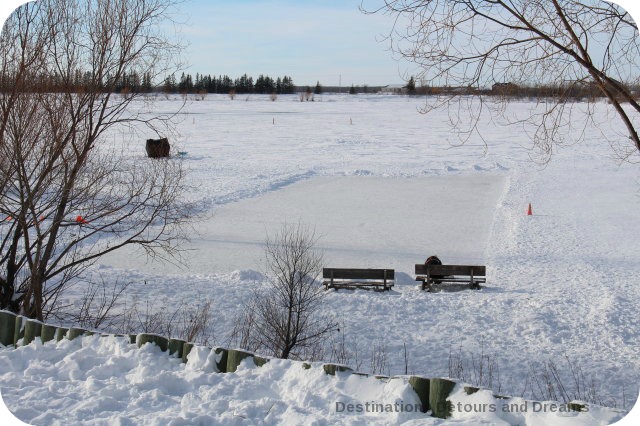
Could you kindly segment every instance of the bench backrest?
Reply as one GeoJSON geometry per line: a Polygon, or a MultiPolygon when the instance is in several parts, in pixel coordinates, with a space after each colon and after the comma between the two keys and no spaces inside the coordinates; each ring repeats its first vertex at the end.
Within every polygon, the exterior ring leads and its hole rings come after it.
{"type": "Polygon", "coordinates": [[[425,275],[429,272],[430,275],[470,275],[473,273],[474,276],[486,276],[486,266],[472,265],[433,265],[415,264],[415,274],[421,275],[425,275]]]}
{"type": "Polygon", "coordinates": [[[328,279],[379,279],[394,280],[395,273],[394,269],[358,269],[336,268],[323,268],[323,278],[328,279]]]}

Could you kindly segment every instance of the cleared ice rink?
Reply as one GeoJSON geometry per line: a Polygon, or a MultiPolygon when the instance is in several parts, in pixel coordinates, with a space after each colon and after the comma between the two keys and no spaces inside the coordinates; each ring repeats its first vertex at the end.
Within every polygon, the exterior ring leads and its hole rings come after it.
{"type": "MultiPolygon", "coordinates": [[[[259,196],[227,204],[216,208],[211,217],[195,224],[196,233],[185,247],[186,268],[192,273],[209,274],[245,269],[261,269],[264,257],[264,242],[267,235],[273,236],[286,223],[307,225],[316,232],[319,247],[324,253],[326,266],[338,267],[391,268],[413,274],[413,264],[421,262],[431,254],[436,254],[447,263],[483,264],[494,211],[505,186],[506,176],[497,174],[457,175],[414,178],[348,177],[314,177],[259,196]]],[[[115,267],[134,267],[132,252],[110,257],[108,264],[115,267]]],[[[152,262],[142,268],[154,272],[178,272],[177,266],[165,263],[152,262]]],[[[139,261],[135,261],[135,267],[140,267],[139,261]]]]}

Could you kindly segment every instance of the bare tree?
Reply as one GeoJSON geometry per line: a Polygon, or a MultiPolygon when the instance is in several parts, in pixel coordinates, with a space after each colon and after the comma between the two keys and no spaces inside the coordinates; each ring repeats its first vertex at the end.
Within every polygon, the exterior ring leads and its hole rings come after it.
{"type": "MultiPolygon", "coordinates": [[[[571,130],[576,124],[572,115],[575,105],[567,102],[567,95],[589,86],[606,98],[626,130],[621,137],[609,141],[622,159],[630,159],[640,151],[638,128],[640,105],[623,81],[637,84],[640,49],[637,27],[627,12],[613,3],[597,0],[587,2],[572,0],[385,0],[384,5],[374,10],[365,11],[364,0],[361,9],[368,13],[385,13],[394,17],[394,25],[387,39],[393,52],[415,64],[422,70],[418,79],[429,85],[468,88],[479,90],[472,98],[458,96],[454,104],[449,96],[428,104],[424,111],[444,106],[451,106],[452,119],[464,141],[476,130],[482,109],[487,107],[480,94],[495,83],[526,85],[559,85],[559,90],[554,100],[545,99],[526,119],[514,119],[519,125],[524,121],[535,124],[534,145],[547,161],[552,154],[554,145],[564,142],[562,128],[571,130]]],[[[504,113],[504,104],[499,112],[504,113]]]]}
{"type": "Polygon", "coordinates": [[[331,332],[337,329],[337,324],[322,313],[322,304],[325,293],[317,279],[322,269],[323,255],[314,248],[317,240],[314,232],[302,224],[292,225],[286,224],[273,238],[267,238],[265,251],[267,268],[271,275],[270,281],[262,288],[257,291],[241,316],[240,324],[235,331],[235,341],[244,344],[245,348],[256,351],[264,350],[275,356],[285,359],[290,358],[301,359],[316,349],[331,332]]]}
{"type": "Polygon", "coordinates": [[[155,132],[170,130],[170,118],[151,113],[132,102],[143,96],[132,92],[125,96],[114,96],[116,88],[128,73],[155,76],[163,74],[172,67],[179,48],[159,29],[176,2],[172,0],[40,0],[23,6],[8,18],[0,37],[0,184],[0,307],[42,320],[51,312],[65,286],[103,255],[130,245],[140,246],[152,255],[175,255],[190,208],[180,201],[183,183],[183,172],[179,162],[160,160],[141,161],[125,149],[117,150],[104,143],[109,131],[120,129],[134,135],[134,126],[141,124],[155,132]]]}

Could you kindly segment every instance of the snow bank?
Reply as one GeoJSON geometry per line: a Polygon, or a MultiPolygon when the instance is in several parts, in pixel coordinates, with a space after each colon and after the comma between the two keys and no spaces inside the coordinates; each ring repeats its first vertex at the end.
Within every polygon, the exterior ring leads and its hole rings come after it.
{"type": "MultiPolygon", "coordinates": [[[[382,379],[338,372],[328,376],[320,363],[309,364],[273,359],[261,367],[257,367],[251,358],[244,359],[235,373],[214,373],[215,353],[208,348],[194,347],[185,365],[177,358],[171,357],[151,343],[139,348],[123,337],[93,335],[43,344],[39,340],[17,348],[0,348],[0,377],[3,401],[18,418],[34,425],[76,424],[89,421],[93,424],[189,425],[194,424],[347,424],[444,424],[443,420],[430,417],[420,411],[420,400],[405,377],[382,379]]],[[[501,401],[484,389],[469,395],[459,383],[451,394],[452,420],[460,424],[492,423],[499,424],[563,425],[605,424],[622,417],[623,412],[589,405],[587,413],[568,411],[565,405],[527,401],[517,398],[501,401]]]]}

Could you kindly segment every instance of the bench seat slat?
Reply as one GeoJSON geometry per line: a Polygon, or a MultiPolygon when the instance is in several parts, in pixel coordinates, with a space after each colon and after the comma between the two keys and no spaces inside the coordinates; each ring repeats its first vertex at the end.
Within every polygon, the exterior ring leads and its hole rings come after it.
{"type": "Polygon", "coordinates": [[[394,286],[395,273],[395,269],[371,269],[323,268],[323,283],[326,288],[332,287],[337,288],[375,287],[381,287],[386,290],[394,286]]]}
{"type": "Polygon", "coordinates": [[[486,283],[486,266],[482,265],[435,265],[415,264],[416,281],[422,281],[422,289],[428,288],[431,292],[433,284],[446,283],[469,283],[472,289],[479,288],[479,284],[486,283]]]}
{"type": "Polygon", "coordinates": [[[395,275],[395,269],[358,269],[336,268],[323,268],[323,278],[329,278],[333,277],[334,279],[382,279],[393,280],[395,275]]]}
{"type": "MultiPolygon", "coordinates": [[[[361,281],[351,280],[347,281],[339,280],[334,280],[332,284],[331,281],[323,281],[323,284],[329,284],[335,287],[340,286],[372,286],[381,287],[385,286],[385,283],[381,281],[361,281]]],[[[391,286],[394,284],[387,282],[386,286],[391,286]]]]}
{"type": "Polygon", "coordinates": [[[415,273],[418,275],[426,275],[428,270],[431,275],[470,275],[472,270],[474,276],[486,276],[486,266],[480,265],[433,265],[415,264],[415,273]]]}
{"type": "MultiPolygon", "coordinates": [[[[470,278],[448,278],[444,277],[446,278],[440,278],[434,279],[440,282],[455,282],[468,283],[470,282],[470,278]]],[[[473,281],[477,283],[485,283],[486,279],[484,278],[474,277],[473,281]]],[[[416,276],[416,281],[424,281],[428,279],[428,277],[426,276],[418,276],[417,278],[416,276]]]]}

